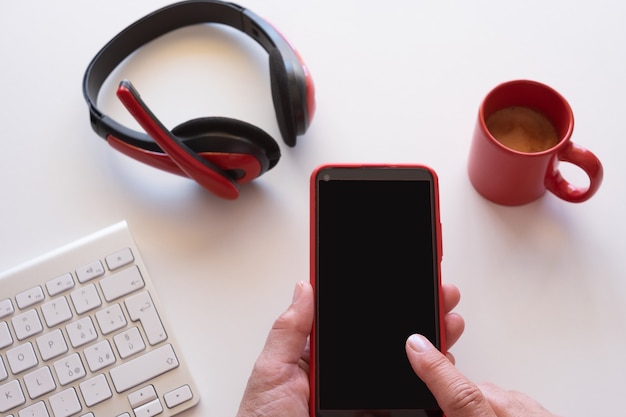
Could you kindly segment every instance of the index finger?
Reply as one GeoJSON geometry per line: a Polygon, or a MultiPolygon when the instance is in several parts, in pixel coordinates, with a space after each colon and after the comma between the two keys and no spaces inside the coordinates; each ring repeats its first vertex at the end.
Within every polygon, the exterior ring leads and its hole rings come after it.
{"type": "Polygon", "coordinates": [[[497,417],[480,389],[463,375],[453,364],[422,335],[413,335],[408,338],[406,345],[407,355],[414,371],[429,388],[447,417],[497,417]]]}
{"type": "Polygon", "coordinates": [[[458,304],[460,300],[461,295],[459,289],[455,286],[451,284],[442,284],[443,299],[444,309],[444,313],[446,314],[452,311],[458,304]]]}

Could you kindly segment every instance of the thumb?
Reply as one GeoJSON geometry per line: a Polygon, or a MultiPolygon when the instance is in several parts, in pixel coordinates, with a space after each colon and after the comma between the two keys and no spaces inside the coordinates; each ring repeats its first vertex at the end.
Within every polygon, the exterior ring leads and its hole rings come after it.
{"type": "Polygon", "coordinates": [[[266,341],[265,346],[261,355],[264,359],[268,359],[284,363],[297,363],[302,358],[307,347],[308,339],[312,326],[314,311],[313,291],[310,283],[303,281],[297,283],[291,305],[277,318],[272,327],[266,341]]]}
{"type": "Polygon", "coordinates": [[[429,388],[447,417],[496,417],[488,402],[483,395],[480,389],[463,375],[457,369],[443,354],[432,345],[428,339],[421,335],[416,334],[409,337],[406,344],[406,350],[409,361],[414,371],[429,388]]]}

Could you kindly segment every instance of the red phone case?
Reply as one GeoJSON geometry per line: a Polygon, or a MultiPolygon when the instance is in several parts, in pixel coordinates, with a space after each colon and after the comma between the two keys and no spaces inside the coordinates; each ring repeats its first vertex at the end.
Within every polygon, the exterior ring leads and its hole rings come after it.
{"type": "MultiPolygon", "coordinates": [[[[404,168],[415,168],[424,169],[431,173],[433,178],[434,196],[434,220],[436,223],[436,248],[438,260],[437,276],[438,294],[440,343],[442,352],[446,353],[447,349],[444,319],[444,312],[441,275],[441,262],[443,257],[439,201],[438,177],[435,171],[428,166],[416,164],[326,164],[316,167],[310,177],[310,281],[315,293],[316,290],[316,180],[318,172],[325,168],[330,167],[334,168],[383,167],[391,168],[395,167],[404,168]]],[[[315,332],[316,324],[314,320],[310,338],[309,379],[310,391],[309,408],[311,417],[316,417],[316,370],[316,336],[315,332]]]]}

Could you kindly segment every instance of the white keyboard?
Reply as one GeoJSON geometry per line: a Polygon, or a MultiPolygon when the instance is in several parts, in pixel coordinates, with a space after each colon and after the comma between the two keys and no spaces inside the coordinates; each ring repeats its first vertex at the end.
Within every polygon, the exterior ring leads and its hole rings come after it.
{"type": "Polygon", "coordinates": [[[128,417],[173,416],[197,404],[199,400],[198,392],[182,355],[182,350],[166,320],[165,309],[160,302],[125,221],[115,225],[0,274],[0,417],[128,417]]]}

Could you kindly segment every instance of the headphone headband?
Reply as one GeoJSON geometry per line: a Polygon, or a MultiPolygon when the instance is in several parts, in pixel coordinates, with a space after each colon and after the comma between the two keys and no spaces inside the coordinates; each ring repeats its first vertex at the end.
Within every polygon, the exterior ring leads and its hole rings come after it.
{"type": "MultiPolygon", "coordinates": [[[[286,64],[296,62],[302,63],[298,55],[291,47],[286,39],[271,25],[251,11],[235,4],[214,0],[189,0],[166,6],[147,15],[129,26],[111,40],[97,53],[88,66],[83,79],[83,94],[89,108],[92,128],[100,136],[106,139],[110,135],[135,145],[156,151],[160,149],[149,136],[126,127],[104,114],[96,105],[100,89],[108,77],[120,63],[136,50],[159,37],[177,29],[197,24],[210,23],[224,24],[243,32],[255,40],[269,53],[274,49],[278,50],[286,64]]],[[[307,111],[300,111],[295,114],[296,124],[303,127],[298,129],[297,134],[303,134],[311,120],[314,109],[314,104],[307,91],[310,86],[309,76],[304,65],[290,65],[290,73],[296,78],[290,81],[291,94],[295,94],[294,100],[301,100],[310,106],[307,111]]],[[[285,141],[292,147],[295,143],[295,139],[292,144],[281,129],[285,141]]]]}

